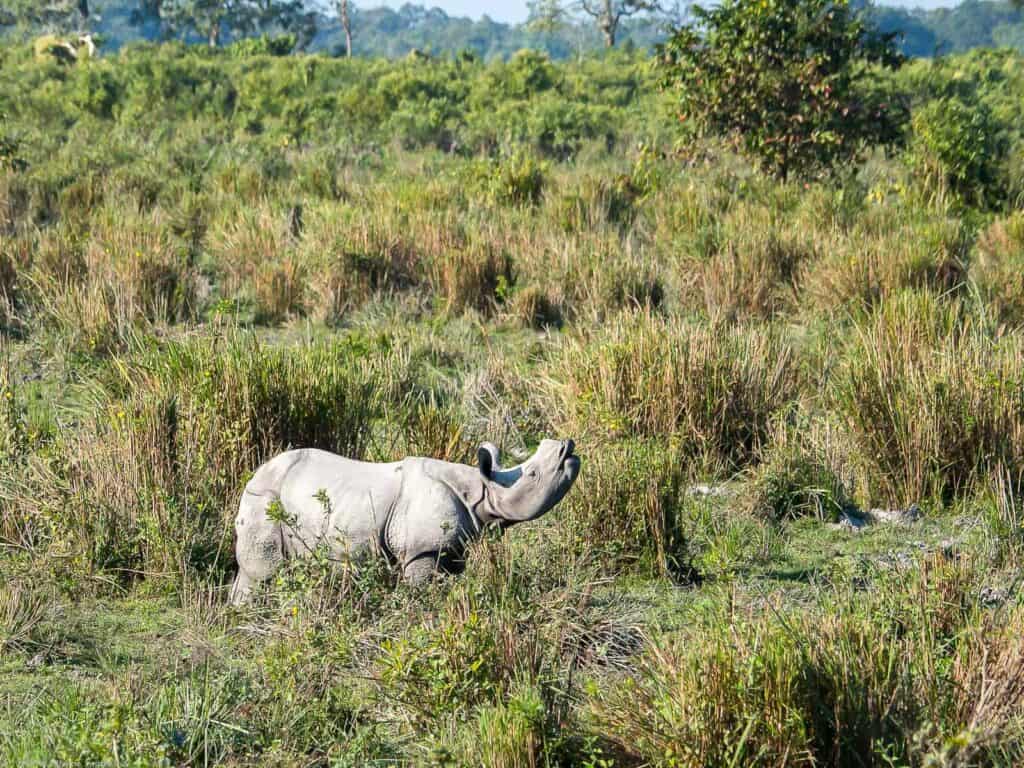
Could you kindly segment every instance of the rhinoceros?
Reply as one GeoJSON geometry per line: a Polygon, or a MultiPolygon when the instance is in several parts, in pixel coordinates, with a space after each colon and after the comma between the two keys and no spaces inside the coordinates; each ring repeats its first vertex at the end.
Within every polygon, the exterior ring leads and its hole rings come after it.
{"type": "Polygon", "coordinates": [[[236,554],[239,570],[230,597],[235,604],[244,602],[254,585],[268,578],[286,558],[306,556],[325,544],[332,558],[348,558],[376,551],[401,568],[405,579],[415,584],[430,579],[436,572],[457,573],[463,571],[465,546],[493,522],[506,527],[538,518],[554,507],[571,488],[581,468],[571,440],[543,440],[534,454],[516,467],[500,468],[498,448],[486,442],[477,451],[477,467],[416,456],[392,463],[372,463],[354,460],[318,449],[287,450],[259,467],[244,489],[236,519],[236,554]]]}

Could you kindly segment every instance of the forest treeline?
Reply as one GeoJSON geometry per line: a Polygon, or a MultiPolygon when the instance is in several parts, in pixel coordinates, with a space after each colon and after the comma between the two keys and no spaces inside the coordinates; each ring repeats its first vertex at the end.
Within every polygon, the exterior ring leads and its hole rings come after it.
{"type": "MultiPolygon", "coordinates": [[[[483,15],[478,19],[450,15],[440,8],[408,3],[397,9],[383,7],[363,8],[352,4],[352,45],[355,56],[396,58],[420,50],[444,55],[468,50],[485,59],[507,58],[523,47],[540,50],[559,60],[602,49],[606,45],[598,25],[587,17],[565,17],[557,25],[507,24],[483,15]]],[[[1024,12],[1009,1],[967,0],[952,8],[908,9],[872,4],[866,12],[882,32],[900,32],[900,48],[907,57],[925,57],[962,52],[981,47],[1011,47],[1024,51],[1024,12]]],[[[105,50],[115,50],[133,41],[181,38],[201,41],[206,36],[167,22],[171,15],[160,11],[161,3],[150,0],[92,0],[87,27],[101,38],[105,50]]],[[[291,8],[291,24],[299,28],[299,43],[308,50],[333,54],[345,53],[345,35],[336,12],[327,10],[334,5],[299,2],[283,4],[291,8]]],[[[620,19],[615,42],[622,47],[649,49],[666,38],[669,25],[685,17],[686,5],[675,6],[671,13],[642,14],[620,19]]],[[[0,26],[6,22],[7,33],[46,32],[49,19],[29,18],[16,12],[17,0],[0,1],[0,26]]],[[[250,28],[241,34],[281,32],[280,23],[276,21],[250,28]]],[[[224,42],[234,39],[231,31],[225,29],[224,42]]]]}

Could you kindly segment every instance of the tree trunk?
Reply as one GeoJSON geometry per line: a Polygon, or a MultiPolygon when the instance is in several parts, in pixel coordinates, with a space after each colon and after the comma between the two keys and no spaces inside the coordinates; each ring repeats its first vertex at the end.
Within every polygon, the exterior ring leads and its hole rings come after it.
{"type": "Polygon", "coordinates": [[[604,37],[606,48],[612,48],[615,44],[618,21],[618,17],[613,6],[614,0],[605,0],[604,6],[599,25],[604,37]]]}
{"type": "Polygon", "coordinates": [[[606,48],[612,48],[615,44],[615,29],[611,26],[602,24],[602,32],[604,37],[606,48]]]}
{"type": "Polygon", "coordinates": [[[346,53],[347,58],[352,58],[352,45],[351,22],[349,11],[349,0],[340,0],[339,14],[345,37],[346,53]]]}
{"type": "Polygon", "coordinates": [[[214,48],[219,47],[221,26],[219,20],[211,23],[208,39],[209,47],[214,48]]]}

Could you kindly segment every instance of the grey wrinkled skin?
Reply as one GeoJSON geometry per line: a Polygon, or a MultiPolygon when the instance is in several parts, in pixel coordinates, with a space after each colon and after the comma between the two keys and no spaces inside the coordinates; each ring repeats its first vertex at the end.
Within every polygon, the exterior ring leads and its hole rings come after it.
{"type": "Polygon", "coordinates": [[[500,468],[497,448],[488,442],[480,446],[477,467],[417,457],[381,464],[356,461],[317,449],[288,450],[262,465],[244,488],[236,521],[236,554],[239,570],[231,595],[232,603],[244,603],[254,584],[267,579],[286,558],[306,556],[325,543],[333,559],[378,552],[401,567],[405,578],[414,583],[429,579],[438,571],[460,573],[467,542],[479,536],[488,524],[497,523],[503,528],[540,517],[556,505],[570,489],[581,468],[572,440],[543,440],[534,455],[517,467],[500,468]]]}

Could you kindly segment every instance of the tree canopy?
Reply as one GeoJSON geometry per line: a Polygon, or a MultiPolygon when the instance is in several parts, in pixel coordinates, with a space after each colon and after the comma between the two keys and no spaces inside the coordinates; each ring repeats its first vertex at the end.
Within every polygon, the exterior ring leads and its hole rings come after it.
{"type": "MultiPolygon", "coordinates": [[[[304,2],[219,0],[88,0],[88,19],[78,10],[81,0],[0,0],[0,25],[29,33],[90,31],[98,35],[107,51],[137,39],[156,40],[174,37],[209,43],[211,20],[220,15],[219,43],[235,40],[240,36],[285,32],[295,34],[301,47],[337,54],[346,53],[346,36],[337,0],[308,0],[304,2]],[[200,12],[192,19],[187,12],[190,8],[200,12]],[[262,13],[250,13],[255,6],[263,6],[262,13]]],[[[534,48],[559,59],[604,49],[608,41],[594,18],[571,7],[571,0],[537,0],[531,4],[532,18],[524,24],[505,24],[485,16],[473,19],[451,15],[440,9],[408,3],[398,8],[349,6],[353,56],[401,57],[414,50],[454,55],[468,50],[485,59],[508,58],[521,48],[534,48]]],[[[900,8],[852,0],[852,7],[858,8],[883,32],[897,33],[896,44],[907,57],[924,57],[961,52],[980,47],[1008,46],[1024,52],[1024,11],[1007,0],[967,0],[954,7],[929,10],[900,8]]],[[[680,20],[684,15],[670,2],[659,0],[660,12],[621,16],[614,34],[615,45],[650,49],[667,38],[666,19],[680,20]]],[[[601,11],[597,0],[587,0],[595,10],[601,11]]],[[[674,0],[684,9],[684,0],[674,0]]]]}
{"type": "Polygon", "coordinates": [[[774,174],[785,178],[793,171],[803,174],[825,169],[856,154],[864,143],[883,144],[896,138],[897,126],[891,106],[868,92],[865,83],[869,63],[895,68],[903,61],[894,45],[894,34],[877,34],[845,0],[725,0],[713,8],[693,7],[694,22],[680,27],[660,50],[664,85],[678,92],[681,121],[689,124],[693,133],[725,135],[774,174]]]}

